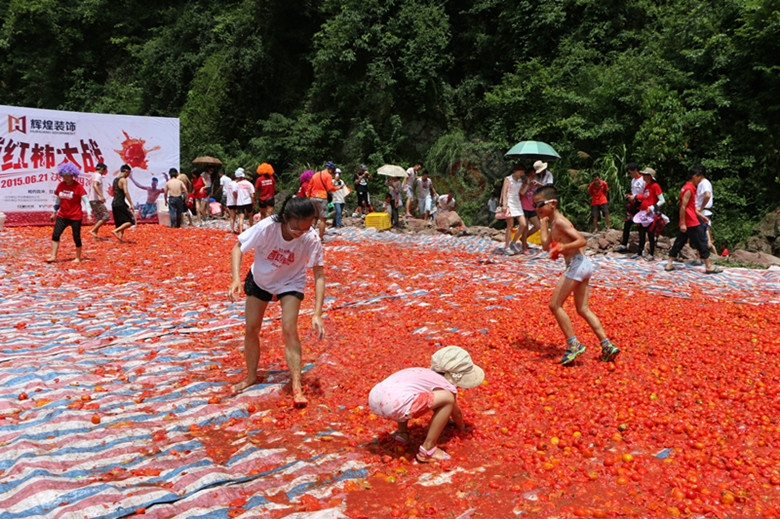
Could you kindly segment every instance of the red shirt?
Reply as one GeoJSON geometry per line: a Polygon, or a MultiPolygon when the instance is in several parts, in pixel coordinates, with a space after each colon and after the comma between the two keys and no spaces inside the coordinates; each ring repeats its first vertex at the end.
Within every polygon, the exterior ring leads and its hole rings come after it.
{"type": "Polygon", "coordinates": [[[193,181],[193,188],[194,198],[199,199],[203,199],[208,197],[208,193],[205,187],[205,183],[203,179],[199,176],[193,181]]]}
{"type": "Polygon", "coordinates": [[[644,211],[650,207],[658,203],[659,197],[662,192],[660,185],[657,182],[653,181],[646,185],[644,191],[641,195],[637,195],[636,199],[641,201],[640,210],[644,211]]]}
{"type": "Polygon", "coordinates": [[[694,227],[700,225],[696,211],[696,196],[697,188],[690,182],[686,182],[681,190],[680,197],[680,204],[682,204],[686,191],[691,193],[687,204],[685,207],[685,223],[686,227],[694,227]]]}
{"type": "Polygon", "coordinates": [[[258,177],[256,181],[255,187],[257,194],[257,200],[268,200],[274,197],[275,193],[275,186],[276,180],[274,175],[269,175],[265,174],[258,177]]]}
{"type": "Polygon", "coordinates": [[[69,220],[82,220],[83,216],[81,201],[82,197],[87,194],[83,186],[75,180],[69,185],[61,181],[57,186],[54,193],[60,200],[60,207],[57,212],[57,216],[69,220]]]}
{"type": "Polygon", "coordinates": [[[602,181],[595,181],[590,184],[588,188],[588,191],[592,198],[591,206],[598,206],[603,205],[608,203],[607,195],[608,189],[608,185],[605,181],[601,180],[602,181]]]}

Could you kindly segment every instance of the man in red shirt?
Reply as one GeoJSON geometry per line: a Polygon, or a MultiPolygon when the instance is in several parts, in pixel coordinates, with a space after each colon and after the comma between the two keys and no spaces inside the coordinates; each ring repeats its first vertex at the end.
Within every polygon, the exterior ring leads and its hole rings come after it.
{"type": "Polygon", "coordinates": [[[588,188],[588,192],[591,196],[591,213],[594,233],[598,233],[598,221],[600,213],[604,216],[606,229],[610,229],[610,223],[608,201],[607,195],[608,193],[608,183],[602,180],[599,173],[595,173],[592,181],[588,188]]]}
{"type": "Polygon", "coordinates": [[[699,251],[700,256],[705,264],[705,273],[712,274],[723,272],[713,266],[710,260],[710,252],[707,242],[703,241],[698,226],[700,225],[699,216],[696,205],[696,196],[697,186],[703,177],[698,171],[704,166],[696,165],[689,172],[688,180],[681,190],[679,210],[679,229],[674,243],[670,251],[666,271],[676,270],[673,263],[686,242],[690,241],[691,247],[699,251]]]}

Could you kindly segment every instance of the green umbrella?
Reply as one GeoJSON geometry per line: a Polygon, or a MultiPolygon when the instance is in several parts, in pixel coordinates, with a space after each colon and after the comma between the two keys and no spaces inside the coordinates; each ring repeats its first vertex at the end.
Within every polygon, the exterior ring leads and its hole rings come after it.
{"type": "Polygon", "coordinates": [[[512,147],[505,155],[507,157],[513,157],[537,160],[552,161],[560,159],[560,155],[548,144],[540,141],[521,141],[512,147]]]}

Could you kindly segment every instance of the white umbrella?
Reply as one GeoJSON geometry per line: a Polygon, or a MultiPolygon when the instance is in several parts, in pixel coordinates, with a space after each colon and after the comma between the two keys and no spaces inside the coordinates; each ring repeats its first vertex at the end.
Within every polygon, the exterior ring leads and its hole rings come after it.
{"type": "Polygon", "coordinates": [[[386,164],[379,168],[376,172],[380,175],[403,178],[407,176],[406,171],[401,167],[396,165],[392,165],[386,164]]]}

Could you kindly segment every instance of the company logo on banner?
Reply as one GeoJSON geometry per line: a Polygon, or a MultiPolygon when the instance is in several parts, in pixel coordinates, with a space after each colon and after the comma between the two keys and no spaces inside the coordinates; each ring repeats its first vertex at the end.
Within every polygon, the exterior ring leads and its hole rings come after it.
{"type": "Polygon", "coordinates": [[[89,192],[96,164],[102,162],[108,165],[109,173],[102,178],[102,191],[110,211],[111,201],[108,191],[122,164],[129,164],[132,169],[129,185],[130,194],[135,206],[143,218],[150,218],[156,215],[156,202],[167,179],[168,170],[179,165],[179,119],[173,118],[145,117],[58,111],[4,106],[0,105],[0,121],[8,122],[0,125],[0,210],[7,215],[6,225],[48,224],[54,201],[54,191],[60,179],[56,173],[57,166],[63,162],[73,163],[82,171],[78,179],[89,192]]]}

